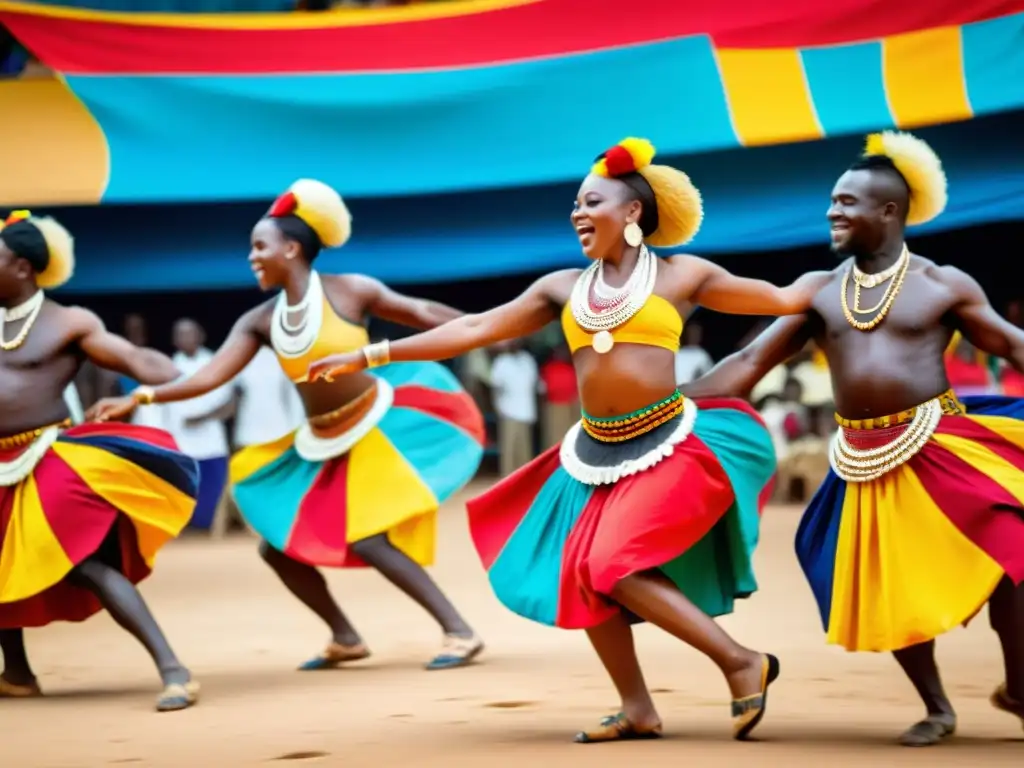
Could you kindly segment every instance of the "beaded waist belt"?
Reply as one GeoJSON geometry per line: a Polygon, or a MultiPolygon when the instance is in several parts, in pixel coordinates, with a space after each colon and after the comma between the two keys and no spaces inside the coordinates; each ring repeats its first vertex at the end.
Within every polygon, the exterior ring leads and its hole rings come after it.
{"type": "Polygon", "coordinates": [[[378,388],[375,384],[351,401],[336,409],[316,416],[311,417],[307,420],[313,432],[324,437],[329,437],[342,434],[350,429],[364,417],[372,408],[377,399],[378,393],[378,388]]]}
{"type": "MultiPolygon", "coordinates": [[[[848,429],[863,430],[880,429],[902,425],[912,422],[921,406],[917,406],[889,415],[864,419],[846,419],[836,412],[835,421],[839,426],[848,429]]],[[[966,413],[966,409],[958,399],[951,388],[935,398],[931,402],[938,402],[944,414],[951,415],[961,415],[966,413]]]]}
{"type": "Polygon", "coordinates": [[[0,451],[10,450],[28,445],[32,443],[36,440],[46,431],[53,428],[61,429],[65,429],[73,425],[73,421],[69,418],[54,424],[41,427],[4,437],[0,437],[0,451]]]}
{"type": "Polygon", "coordinates": [[[581,424],[584,431],[595,440],[608,443],[624,442],[646,433],[666,423],[683,412],[685,400],[678,390],[670,396],[654,404],[637,410],[632,413],[603,418],[591,416],[583,412],[581,424]]]}
{"type": "Polygon", "coordinates": [[[913,458],[927,443],[935,432],[943,415],[962,415],[967,411],[950,390],[941,395],[911,409],[892,415],[861,420],[846,420],[836,415],[841,427],[833,438],[830,448],[830,464],[837,475],[846,482],[857,483],[869,482],[879,478],[913,458]],[[844,430],[882,430],[893,429],[893,439],[880,445],[860,448],[852,445],[844,430]]]}

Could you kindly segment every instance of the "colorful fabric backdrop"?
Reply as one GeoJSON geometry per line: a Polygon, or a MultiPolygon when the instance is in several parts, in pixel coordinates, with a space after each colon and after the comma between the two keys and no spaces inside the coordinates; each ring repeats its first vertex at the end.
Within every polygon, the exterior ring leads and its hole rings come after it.
{"type": "Polygon", "coordinates": [[[625,135],[645,135],[667,155],[820,139],[889,126],[920,127],[1024,106],[1024,0],[937,0],[896,4],[887,0],[735,0],[687,4],[672,0],[633,0],[627,5],[579,0],[455,0],[393,8],[306,14],[150,14],[105,12],[0,1],[0,20],[47,65],[60,72],[89,115],[78,120],[79,142],[91,152],[92,183],[76,186],[74,199],[52,197],[50,202],[154,202],[263,199],[272,196],[299,174],[314,174],[355,197],[403,195],[542,184],[575,179],[595,153],[625,135]]]}
{"type": "Polygon", "coordinates": [[[336,186],[352,204],[356,237],[332,263],[358,263],[381,279],[408,283],[534,271],[575,263],[579,247],[565,221],[579,180],[597,153],[626,134],[651,137],[663,160],[687,169],[705,195],[708,218],[693,247],[702,254],[786,248],[826,241],[824,207],[834,179],[858,151],[862,132],[894,126],[918,130],[937,147],[950,174],[951,207],[924,232],[1024,217],[1024,0],[932,0],[926,3],[894,3],[889,0],[735,0],[719,3],[637,0],[627,4],[571,0],[452,0],[385,9],[279,14],[108,13],[0,0],[0,20],[62,78],[0,82],[0,98],[10,119],[0,120],[0,207],[105,204],[60,212],[77,233],[80,266],[70,291],[241,286],[252,284],[244,258],[248,229],[270,200],[298,176],[313,176],[336,186]],[[189,229],[187,252],[203,269],[180,270],[182,221],[189,229]]]}

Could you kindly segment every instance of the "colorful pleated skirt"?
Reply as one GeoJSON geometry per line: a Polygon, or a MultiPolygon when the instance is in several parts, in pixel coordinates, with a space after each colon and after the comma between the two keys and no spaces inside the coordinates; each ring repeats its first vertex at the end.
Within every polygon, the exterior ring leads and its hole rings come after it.
{"type": "Polygon", "coordinates": [[[172,436],[160,430],[125,424],[102,423],[77,426],[58,433],[50,446],[38,444],[0,452],[0,461],[7,470],[30,457],[34,466],[21,480],[0,486],[0,628],[39,627],[54,621],[82,621],[102,609],[93,594],[65,582],[70,570],[97,552],[115,529],[120,551],[119,566],[127,578],[136,584],[150,574],[157,552],[187,525],[195,506],[199,480],[196,462],[178,451],[172,436]],[[36,449],[43,451],[41,456],[27,456],[36,449]]]}
{"type": "Polygon", "coordinates": [[[301,562],[316,566],[355,567],[365,566],[348,545],[384,533],[392,544],[422,566],[434,562],[436,517],[440,505],[474,478],[482,459],[485,437],[483,418],[475,403],[448,369],[438,363],[399,363],[371,371],[377,379],[376,397],[369,411],[330,440],[324,451],[304,427],[273,442],[244,448],[231,459],[230,476],[235,501],[246,522],[272,547],[301,562]],[[314,441],[310,448],[304,448],[303,437],[314,441]]]}
{"type": "Polygon", "coordinates": [[[468,503],[469,522],[473,541],[497,598],[514,613],[542,624],[569,629],[587,628],[603,623],[622,609],[607,596],[622,578],[644,571],[659,570],[705,613],[715,616],[731,613],[735,600],[751,596],[757,587],[751,559],[759,537],[760,514],[776,467],[770,436],[754,410],[741,400],[686,400],[685,413],[626,443],[601,443],[577,425],[567,434],[566,439],[468,503]]]}
{"type": "MultiPolygon", "coordinates": [[[[932,437],[905,463],[869,482],[846,482],[831,470],[806,511],[796,536],[796,552],[817,602],[828,641],[852,651],[893,651],[924,642],[970,620],[986,603],[999,581],[1007,575],[1017,584],[1024,578],[1024,400],[1001,397],[964,398],[961,415],[943,414],[932,437]]],[[[843,429],[846,438],[872,449],[893,438],[894,430],[843,429]]]]}

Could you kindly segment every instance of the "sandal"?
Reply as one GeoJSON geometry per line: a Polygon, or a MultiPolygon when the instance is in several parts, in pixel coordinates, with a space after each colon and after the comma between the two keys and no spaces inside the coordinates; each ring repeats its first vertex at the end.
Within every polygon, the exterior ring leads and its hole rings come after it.
{"type": "Polygon", "coordinates": [[[1001,711],[1019,718],[1024,729],[1024,702],[1019,701],[1010,697],[1007,691],[1006,684],[1001,684],[990,697],[990,701],[993,706],[1001,711]]]}
{"type": "Polygon", "coordinates": [[[198,682],[191,680],[184,683],[173,683],[166,685],[164,689],[158,698],[156,708],[157,712],[179,711],[189,708],[198,702],[200,687],[198,682]]]}
{"type": "Polygon", "coordinates": [[[952,715],[948,718],[938,715],[932,715],[912,726],[900,736],[899,742],[902,746],[913,747],[924,747],[936,745],[945,738],[954,734],[956,729],[956,720],[952,715]]]}
{"type": "Polygon", "coordinates": [[[439,654],[426,664],[426,670],[438,670],[455,668],[467,665],[484,650],[484,642],[475,634],[468,638],[459,637],[454,635],[445,635],[442,650],[439,654]]]}
{"type": "Polygon", "coordinates": [[[362,642],[356,645],[346,646],[332,641],[323,652],[318,656],[305,662],[298,667],[298,671],[314,671],[334,669],[344,663],[358,661],[368,658],[371,654],[368,648],[362,642]]]}
{"type": "Polygon", "coordinates": [[[770,654],[766,654],[763,658],[761,689],[759,693],[733,700],[731,705],[734,733],[734,740],[746,740],[763,718],[766,711],[768,690],[771,684],[778,678],[780,671],[780,664],[777,658],[770,654]]]}
{"type": "Polygon", "coordinates": [[[16,684],[10,682],[0,675],[0,698],[29,698],[42,696],[42,692],[37,681],[33,680],[32,684],[24,685],[16,684]]]}
{"type": "Polygon", "coordinates": [[[599,730],[577,732],[573,742],[583,744],[616,741],[651,740],[662,738],[662,728],[661,724],[650,730],[640,730],[626,718],[623,712],[601,719],[599,730]]]}

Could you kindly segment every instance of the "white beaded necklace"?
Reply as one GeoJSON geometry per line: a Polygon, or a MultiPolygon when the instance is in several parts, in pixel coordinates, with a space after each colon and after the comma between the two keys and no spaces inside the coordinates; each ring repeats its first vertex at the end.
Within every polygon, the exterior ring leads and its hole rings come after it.
{"type": "Polygon", "coordinates": [[[282,290],[276,301],[271,320],[271,343],[276,353],[286,358],[297,358],[307,353],[312,347],[319,335],[322,323],[324,295],[321,281],[317,272],[311,271],[307,290],[303,298],[295,305],[289,305],[286,292],[282,290]],[[302,312],[302,318],[294,323],[289,320],[289,315],[302,312]]]}
{"type": "Polygon", "coordinates": [[[628,321],[641,309],[653,293],[657,274],[657,257],[645,247],[641,246],[636,265],[626,283],[619,289],[610,288],[603,280],[603,262],[598,260],[581,273],[573,288],[570,300],[571,310],[579,327],[594,334],[591,346],[600,354],[608,353],[614,345],[614,340],[610,331],[628,321]],[[597,295],[597,301],[591,301],[591,287],[597,295]],[[596,287],[599,283],[604,285],[600,290],[596,287]]]}
{"type": "Polygon", "coordinates": [[[44,294],[43,290],[38,290],[28,300],[17,306],[9,309],[0,307],[0,349],[11,351],[20,347],[25,341],[40,312],[44,302],[44,294]],[[5,324],[27,318],[18,334],[8,342],[4,337],[5,324]]]}

